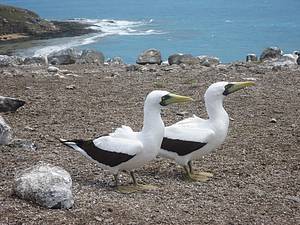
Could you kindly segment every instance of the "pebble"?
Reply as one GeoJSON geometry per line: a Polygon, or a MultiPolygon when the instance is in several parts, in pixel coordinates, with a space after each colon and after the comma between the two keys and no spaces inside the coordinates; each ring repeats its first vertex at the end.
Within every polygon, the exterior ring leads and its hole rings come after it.
{"type": "Polygon", "coordinates": [[[67,88],[66,89],[72,90],[76,88],[76,86],[74,85],[69,85],[65,87],[67,88]]]}
{"type": "Polygon", "coordinates": [[[270,121],[270,123],[277,123],[277,120],[274,118],[273,117],[270,121]]]}

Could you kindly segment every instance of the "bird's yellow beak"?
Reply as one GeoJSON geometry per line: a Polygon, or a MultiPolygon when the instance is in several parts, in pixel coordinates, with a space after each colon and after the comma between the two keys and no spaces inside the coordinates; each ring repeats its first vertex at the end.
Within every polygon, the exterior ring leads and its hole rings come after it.
{"type": "Polygon", "coordinates": [[[190,97],[178,95],[170,93],[162,97],[160,104],[160,105],[164,106],[175,103],[179,103],[184,102],[192,101],[194,100],[190,97]]]}
{"type": "Polygon", "coordinates": [[[255,83],[250,81],[245,81],[247,82],[231,82],[225,86],[225,91],[222,93],[226,96],[227,95],[235,92],[246,87],[253,86],[255,85],[255,83]]]}

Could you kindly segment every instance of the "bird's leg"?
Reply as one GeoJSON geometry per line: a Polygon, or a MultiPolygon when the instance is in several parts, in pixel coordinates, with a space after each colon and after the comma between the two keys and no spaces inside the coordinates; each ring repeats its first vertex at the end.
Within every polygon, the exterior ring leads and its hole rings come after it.
{"type": "Polygon", "coordinates": [[[156,189],[156,187],[152,185],[142,184],[137,183],[137,181],[136,179],[133,171],[130,171],[130,175],[133,181],[133,184],[131,185],[118,186],[118,190],[119,192],[127,194],[128,193],[133,193],[139,191],[151,190],[156,189]]]}
{"type": "Polygon", "coordinates": [[[190,161],[192,160],[188,161],[188,165],[190,173],[193,174],[192,161],[190,161]]]}
{"type": "Polygon", "coordinates": [[[118,176],[118,173],[113,175],[114,177],[115,183],[115,187],[118,188],[119,184],[118,176]]]}
{"type": "Polygon", "coordinates": [[[212,173],[204,172],[195,172],[192,167],[192,161],[189,161],[188,164],[188,166],[184,166],[184,169],[186,173],[186,179],[193,182],[198,182],[196,181],[204,182],[208,180],[209,178],[213,176],[213,174],[212,173]]]}
{"type": "Polygon", "coordinates": [[[133,184],[134,186],[138,186],[135,176],[133,171],[130,171],[130,175],[133,181],[133,184]]]}

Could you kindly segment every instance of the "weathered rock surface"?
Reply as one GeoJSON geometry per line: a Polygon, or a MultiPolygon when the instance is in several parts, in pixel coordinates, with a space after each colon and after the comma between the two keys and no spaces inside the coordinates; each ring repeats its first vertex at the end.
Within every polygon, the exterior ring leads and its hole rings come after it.
{"type": "Polygon", "coordinates": [[[15,112],[17,109],[25,104],[25,101],[19,99],[7,97],[0,96],[0,112],[15,112]]]}
{"type": "Polygon", "coordinates": [[[47,208],[71,208],[74,202],[71,187],[72,189],[72,180],[70,174],[62,168],[54,166],[47,164],[41,163],[37,165],[24,170],[16,174],[15,179],[14,190],[17,196],[23,199],[29,200],[47,208]]]}
{"type": "Polygon", "coordinates": [[[260,56],[260,61],[272,60],[273,59],[280,58],[282,55],[282,50],[280,48],[276,47],[270,47],[265,49],[264,49],[260,56]]]}
{"type": "Polygon", "coordinates": [[[0,55],[0,67],[5,67],[10,66],[21,65],[23,63],[23,59],[20,57],[14,56],[0,55]]]}
{"type": "Polygon", "coordinates": [[[195,64],[199,64],[199,60],[195,57],[190,54],[185,54],[177,53],[172,55],[171,54],[168,58],[168,61],[169,65],[178,64],[176,65],[185,64],[191,65],[195,64]]]}
{"type": "Polygon", "coordinates": [[[2,116],[0,116],[0,145],[6,145],[10,143],[12,139],[12,130],[10,126],[6,123],[2,116]]]}
{"type": "Polygon", "coordinates": [[[105,59],[104,54],[101,52],[93,50],[83,50],[81,56],[76,61],[76,63],[81,64],[89,64],[94,63],[99,64],[103,64],[105,59]]]}
{"type": "Polygon", "coordinates": [[[146,64],[159,64],[159,66],[162,62],[162,59],[160,51],[155,49],[148,49],[139,55],[136,61],[137,64],[145,65],[146,64]]]}
{"type": "Polygon", "coordinates": [[[55,52],[54,52],[48,55],[48,62],[53,65],[61,65],[74,64],[81,56],[81,52],[73,48],[70,48],[55,52]]]}

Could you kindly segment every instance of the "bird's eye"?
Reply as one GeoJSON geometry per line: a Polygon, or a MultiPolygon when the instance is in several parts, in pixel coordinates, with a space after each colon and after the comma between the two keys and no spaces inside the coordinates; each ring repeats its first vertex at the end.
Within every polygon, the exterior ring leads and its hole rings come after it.
{"type": "Polygon", "coordinates": [[[223,93],[223,95],[227,96],[229,93],[229,89],[235,84],[230,84],[230,83],[226,85],[225,84],[225,89],[223,93]]]}

